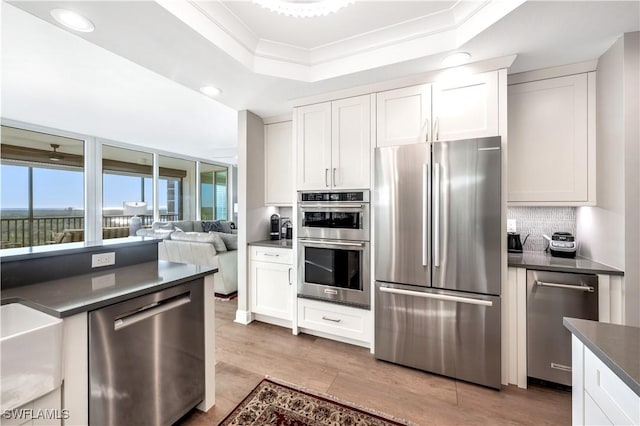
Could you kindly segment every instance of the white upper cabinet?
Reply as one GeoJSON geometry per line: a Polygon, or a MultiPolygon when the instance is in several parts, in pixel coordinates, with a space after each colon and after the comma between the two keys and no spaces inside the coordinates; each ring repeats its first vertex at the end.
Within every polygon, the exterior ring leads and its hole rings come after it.
{"type": "Polygon", "coordinates": [[[330,187],[331,151],[331,102],[323,103],[296,108],[296,128],[297,164],[297,189],[304,190],[325,189],[330,187]]]}
{"type": "Polygon", "coordinates": [[[370,187],[371,147],[371,110],[370,95],[349,98],[332,102],[332,159],[331,182],[333,188],[358,189],[365,189],[370,187]]]}
{"type": "Polygon", "coordinates": [[[454,79],[435,82],[433,86],[432,121],[433,135],[432,140],[452,140],[493,136],[499,136],[498,73],[494,71],[458,77],[454,79]]]}
{"type": "Polygon", "coordinates": [[[574,75],[510,85],[508,89],[508,132],[509,136],[508,159],[508,201],[513,205],[521,204],[552,205],[595,205],[595,136],[594,132],[595,100],[595,73],[574,75]]]}
{"type": "Polygon", "coordinates": [[[427,142],[431,136],[431,84],[425,84],[377,93],[377,147],[411,144],[427,142]]]}
{"type": "Polygon", "coordinates": [[[338,188],[351,189],[365,189],[370,187],[371,126],[370,95],[362,96],[296,108],[297,190],[318,190],[338,188]]]}
{"type": "Polygon", "coordinates": [[[290,206],[293,204],[293,180],[294,182],[292,150],[293,146],[292,121],[285,121],[266,125],[265,126],[265,205],[290,206]]]}
{"type": "Polygon", "coordinates": [[[376,147],[410,144],[440,140],[454,140],[499,135],[498,72],[493,71],[425,84],[377,93],[377,116],[376,147]]]}

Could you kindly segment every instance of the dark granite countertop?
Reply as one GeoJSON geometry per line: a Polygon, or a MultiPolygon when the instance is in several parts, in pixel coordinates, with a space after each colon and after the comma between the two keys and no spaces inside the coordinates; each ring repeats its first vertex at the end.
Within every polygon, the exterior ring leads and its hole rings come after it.
{"type": "Polygon", "coordinates": [[[624,275],[623,271],[578,256],[575,258],[567,258],[553,257],[542,252],[524,252],[520,254],[508,253],[508,266],[513,267],[519,267],[529,269],[560,272],[596,274],[619,275],[624,275]]]}
{"type": "Polygon", "coordinates": [[[18,261],[42,257],[61,256],[81,252],[103,251],[133,244],[158,244],[159,240],[154,238],[144,237],[125,237],[123,238],[106,239],[102,241],[90,242],[80,242],[60,244],[55,244],[7,249],[0,250],[0,262],[18,261]]]}
{"type": "Polygon", "coordinates": [[[205,276],[216,272],[218,268],[160,261],[140,264],[80,275],[3,290],[1,296],[1,304],[18,302],[48,314],[61,318],[93,310],[139,296],[151,293],[205,276]]]}
{"type": "Polygon", "coordinates": [[[253,242],[250,242],[249,245],[269,247],[280,248],[292,249],[293,244],[293,240],[288,240],[265,240],[253,242]]]}
{"type": "Polygon", "coordinates": [[[626,384],[640,397],[640,327],[626,326],[565,317],[563,321],[564,326],[586,346],[626,384]]]}

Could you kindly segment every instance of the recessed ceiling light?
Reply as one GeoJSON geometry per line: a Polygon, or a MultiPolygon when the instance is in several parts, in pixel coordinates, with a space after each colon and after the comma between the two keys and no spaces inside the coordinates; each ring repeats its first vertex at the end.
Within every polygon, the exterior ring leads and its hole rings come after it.
{"type": "Polygon", "coordinates": [[[466,52],[458,52],[448,56],[443,59],[442,64],[445,67],[452,67],[464,64],[470,61],[471,55],[466,52]]]}
{"type": "Polygon", "coordinates": [[[58,22],[63,25],[71,29],[82,32],[90,32],[94,31],[95,27],[91,21],[85,17],[73,11],[68,10],[64,9],[53,9],[51,12],[51,16],[58,22]]]}
{"type": "Polygon", "coordinates": [[[200,91],[204,94],[208,96],[214,97],[219,95],[221,92],[221,90],[215,87],[211,86],[204,86],[200,88],[200,91]]]}

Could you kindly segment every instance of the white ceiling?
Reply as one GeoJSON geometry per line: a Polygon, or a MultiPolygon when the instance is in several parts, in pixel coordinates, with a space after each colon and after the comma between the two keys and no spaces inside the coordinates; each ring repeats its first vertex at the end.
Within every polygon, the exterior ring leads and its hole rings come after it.
{"type": "MultiPolygon", "coordinates": [[[[102,1],[13,1],[11,4],[41,19],[41,21],[11,7],[3,7],[3,113],[28,117],[33,101],[43,118],[52,113],[60,122],[74,118],[84,98],[95,100],[89,111],[109,118],[95,126],[102,136],[131,143],[152,144],[166,140],[165,150],[203,151],[209,159],[236,143],[236,110],[248,109],[265,118],[290,112],[291,100],[439,69],[441,60],[449,51],[460,50],[471,52],[474,62],[517,53],[511,73],[596,59],[623,33],[640,30],[640,1],[585,1],[496,1],[454,2],[361,0],[328,17],[299,19],[276,15],[247,1],[198,1],[174,0],[106,2],[102,1]],[[48,14],[51,9],[63,7],[79,11],[96,23],[96,32],[82,34],[60,29],[48,14]],[[197,93],[198,88],[208,83],[222,89],[222,94],[216,99],[226,107],[197,93]],[[77,104],[75,112],[64,112],[65,104],[77,104]],[[13,101],[23,104],[6,106],[7,92],[13,101]],[[31,63],[27,72],[15,64],[31,63]],[[39,80],[30,88],[26,77],[39,80]],[[63,80],[64,90],[51,88],[63,80]],[[4,48],[11,45],[8,58],[4,48]]],[[[76,124],[81,127],[87,113],[76,124]]]]}

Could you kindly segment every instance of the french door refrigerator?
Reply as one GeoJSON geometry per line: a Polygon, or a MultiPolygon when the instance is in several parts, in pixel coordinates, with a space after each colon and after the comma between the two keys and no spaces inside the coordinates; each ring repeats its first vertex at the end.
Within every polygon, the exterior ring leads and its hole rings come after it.
{"type": "Polygon", "coordinates": [[[375,277],[376,283],[375,306],[375,356],[380,359],[499,389],[501,384],[501,146],[498,137],[375,148],[375,277]]]}

